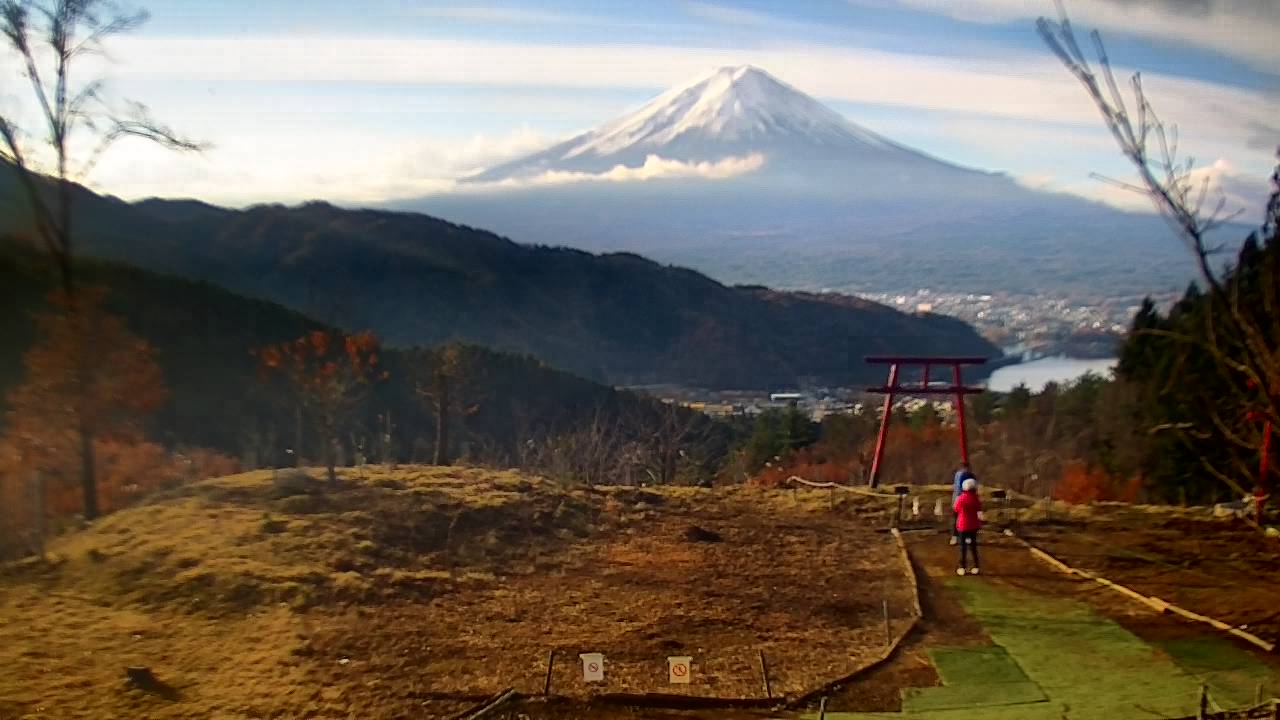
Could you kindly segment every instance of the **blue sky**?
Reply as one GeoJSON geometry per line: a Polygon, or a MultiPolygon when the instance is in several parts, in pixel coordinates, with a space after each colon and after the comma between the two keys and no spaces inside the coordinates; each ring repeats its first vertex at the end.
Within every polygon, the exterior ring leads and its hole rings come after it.
{"type": "MultiPolygon", "coordinates": [[[[754,64],[823,101],[856,123],[947,160],[1013,175],[1027,183],[1144,210],[1146,201],[1089,178],[1090,172],[1130,177],[1084,93],[1045,49],[1033,26],[1036,16],[1055,13],[1051,0],[795,0],[791,2],[676,0],[617,2],[476,2],[221,0],[151,0],[151,21],[139,32],[111,41],[111,63],[102,67],[116,95],[145,101],[159,117],[212,146],[199,157],[176,156],[132,143],[113,149],[89,179],[94,187],[126,197],[191,196],[230,205],[314,198],[360,203],[452,190],[452,177],[534,150],[623,114],[663,90],[727,64],[754,64]]],[[[1101,29],[1115,64],[1125,73],[1141,69],[1156,108],[1180,126],[1183,148],[1253,223],[1280,138],[1280,4],[1271,0],[1067,0],[1076,26],[1101,29]]],[[[11,68],[1,65],[0,108],[12,113],[23,99],[11,68]]]]}

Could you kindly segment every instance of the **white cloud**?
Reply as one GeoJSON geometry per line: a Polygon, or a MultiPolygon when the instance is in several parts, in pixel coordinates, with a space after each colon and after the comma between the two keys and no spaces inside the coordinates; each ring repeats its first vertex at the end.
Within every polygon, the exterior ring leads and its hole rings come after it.
{"type": "MultiPolygon", "coordinates": [[[[871,50],[808,46],[778,47],[749,50],[628,45],[549,45],[433,39],[326,36],[121,38],[117,54],[134,76],[262,83],[362,83],[661,90],[722,65],[755,64],[819,98],[1040,120],[1093,123],[1098,117],[1075,82],[1048,52],[1016,53],[987,58],[948,58],[871,50]]],[[[1167,114],[1185,123],[1203,119],[1212,127],[1272,122],[1277,96],[1198,80],[1145,74],[1149,91],[1167,114]]]]}
{"type": "MultiPolygon", "coordinates": [[[[722,65],[754,63],[818,98],[875,105],[915,116],[926,110],[939,120],[927,149],[947,159],[949,147],[968,146],[968,164],[1025,174],[1087,156],[1116,160],[1096,112],[1079,86],[1048,52],[1006,53],[990,57],[952,58],[816,45],[738,49],[610,44],[553,45],[383,36],[285,35],[277,36],[123,37],[113,44],[114,72],[139,97],[156,100],[157,115],[196,137],[215,143],[207,161],[221,168],[244,162],[233,180],[193,185],[144,183],[125,167],[101,183],[121,195],[195,193],[222,202],[246,202],[249,188],[265,193],[258,200],[310,195],[371,197],[377,190],[398,194],[412,190],[387,179],[398,172],[447,189],[450,179],[551,142],[552,138],[524,126],[500,138],[479,136],[470,140],[421,142],[441,131],[443,120],[430,117],[432,85],[484,90],[486,100],[469,99],[464,112],[505,119],[547,118],[547,107],[568,118],[575,105],[587,108],[572,115],[586,129],[628,110],[588,90],[655,92],[722,65]],[[196,106],[166,105],[162,88],[173,86],[235,88],[235,99],[211,95],[196,106]],[[344,101],[344,87],[406,87],[394,108],[344,101]],[[407,140],[411,122],[400,122],[392,137],[370,128],[396,113],[423,113],[423,121],[407,140]],[[322,104],[330,129],[311,119],[316,103],[322,104]],[[283,99],[272,96],[278,86],[293,89],[283,99]],[[1044,155],[1029,163],[1022,148],[1044,155]]],[[[1146,89],[1163,117],[1179,122],[1184,151],[1232,162],[1242,177],[1266,177],[1272,163],[1271,151],[1258,151],[1260,129],[1273,127],[1278,95],[1186,78],[1144,74],[1146,89]]],[[[1092,171],[1118,173],[1115,164],[1082,169],[1066,186],[1073,188],[1092,171]]]]}
{"type": "Polygon", "coordinates": [[[552,138],[525,125],[505,135],[494,138],[481,132],[459,143],[421,142],[399,153],[402,167],[409,172],[422,172],[425,168],[437,175],[445,177],[459,177],[469,175],[496,164],[519,157],[544,148],[553,142],[552,138]]]}
{"type": "MultiPolygon", "coordinates": [[[[1280,4],[1272,0],[1070,0],[1065,6],[1074,25],[1100,28],[1105,31],[1190,44],[1243,60],[1266,72],[1276,73],[1280,62],[1280,4]]],[[[1046,0],[896,0],[899,4],[967,21],[983,23],[1002,23],[1045,16],[1056,17],[1054,5],[1046,0]]]]}
{"type": "Polygon", "coordinates": [[[1225,158],[1219,158],[1209,165],[1193,169],[1190,176],[1193,187],[1199,188],[1203,185],[1206,192],[1202,209],[1203,215],[1209,215],[1220,207],[1222,216],[1234,215],[1237,221],[1253,225],[1260,225],[1263,218],[1263,210],[1271,189],[1266,179],[1243,172],[1225,158]]]}
{"type": "Polygon", "coordinates": [[[517,25],[609,25],[611,21],[602,17],[570,13],[551,12],[517,8],[487,7],[475,6],[445,6],[415,8],[412,13],[420,17],[442,20],[451,20],[467,22],[512,24],[517,25]]]}
{"type": "Polygon", "coordinates": [[[316,199],[355,203],[371,203],[452,191],[456,186],[455,178],[542,147],[548,138],[525,126],[502,137],[478,134],[460,141],[402,141],[329,128],[273,134],[267,138],[237,135],[226,138],[209,151],[198,155],[176,154],[137,141],[106,155],[89,181],[92,187],[132,200],[148,197],[193,197],[236,206],[265,202],[299,202],[316,199]]]}
{"type": "MultiPolygon", "coordinates": [[[[682,178],[725,179],[753,172],[764,165],[764,157],[759,152],[743,156],[730,156],[714,162],[706,161],[690,163],[649,154],[641,166],[631,167],[621,164],[601,173],[591,173],[575,171],[548,171],[529,179],[507,179],[487,186],[512,187],[559,185],[586,182],[627,182],[682,178]]],[[[485,187],[483,183],[474,187],[485,187]]]]}
{"type": "MultiPolygon", "coordinates": [[[[1255,226],[1261,224],[1265,204],[1271,190],[1267,177],[1241,171],[1225,158],[1219,158],[1209,165],[1194,168],[1189,175],[1192,192],[1191,203],[1197,202],[1203,188],[1203,200],[1200,207],[1200,215],[1206,220],[1214,217],[1255,226]]],[[[1126,210],[1149,213],[1160,211],[1148,194],[1140,190],[1136,174],[1127,173],[1111,178],[1067,178],[1048,172],[1033,172],[1019,175],[1016,179],[1020,184],[1038,190],[1070,193],[1126,210]]]]}

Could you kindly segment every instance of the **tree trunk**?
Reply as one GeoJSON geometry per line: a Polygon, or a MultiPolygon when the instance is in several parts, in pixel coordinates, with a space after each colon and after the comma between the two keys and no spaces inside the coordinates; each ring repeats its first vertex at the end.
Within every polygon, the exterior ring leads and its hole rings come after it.
{"type": "Polygon", "coordinates": [[[293,453],[294,455],[294,466],[299,468],[302,467],[302,454],[303,432],[302,410],[300,406],[295,410],[295,433],[293,453]]]}
{"type": "Polygon", "coordinates": [[[435,395],[437,422],[435,448],[433,465],[447,465],[451,464],[449,449],[449,410],[450,406],[449,391],[449,381],[442,373],[437,375],[437,386],[435,395]]]}
{"type": "Polygon", "coordinates": [[[662,456],[662,466],[661,470],[662,476],[662,484],[667,485],[673,484],[676,476],[677,460],[677,456],[675,448],[668,447],[663,449],[662,456]]]}
{"type": "Polygon", "coordinates": [[[385,429],[382,438],[382,446],[381,459],[383,464],[392,469],[396,468],[391,456],[392,438],[392,412],[388,409],[385,420],[385,429]]]}
{"type": "Polygon", "coordinates": [[[86,428],[82,426],[80,430],[82,470],[81,479],[83,498],[83,511],[85,520],[93,520],[99,516],[99,503],[95,469],[95,456],[93,443],[94,439],[93,434],[86,428]]]}
{"type": "Polygon", "coordinates": [[[330,436],[326,448],[326,460],[327,476],[330,483],[336,482],[336,466],[338,451],[338,438],[330,436]]]}

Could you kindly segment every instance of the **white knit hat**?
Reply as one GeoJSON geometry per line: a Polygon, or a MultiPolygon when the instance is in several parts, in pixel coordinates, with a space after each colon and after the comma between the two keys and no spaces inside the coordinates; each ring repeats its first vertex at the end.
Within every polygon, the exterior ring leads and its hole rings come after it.
{"type": "Polygon", "coordinates": [[[962,491],[971,491],[976,489],[977,483],[976,479],[972,478],[968,478],[963,481],[962,486],[962,491]]]}

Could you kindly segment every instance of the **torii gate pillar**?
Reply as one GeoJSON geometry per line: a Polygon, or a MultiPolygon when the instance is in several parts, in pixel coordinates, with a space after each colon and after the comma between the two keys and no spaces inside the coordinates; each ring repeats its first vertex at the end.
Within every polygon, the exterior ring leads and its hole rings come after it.
{"type": "Polygon", "coordinates": [[[868,392],[885,395],[882,418],[868,484],[872,489],[878,486],[880,469],[890,425],[894,398],[899,395],[954,395],[958,425],[960,454],[963,464],[969,464],[964,404],[964,396],[984,392],[984,388],[964,386],[962,380],[962,366],[984,364],[988,358],[979,357],[924,356],[875,356],[864,358],[869,364],[889,364],[887,385],[880,387],[867,388],[868,392]],[[932,387],[930,383],[930,370],[935,365],[952,366],[952,385],[944,387],[932,387]],[[899,383],[899,370],[902,365],[923,366],[922,381],[919,385],[903,385],[899,383]]]}

